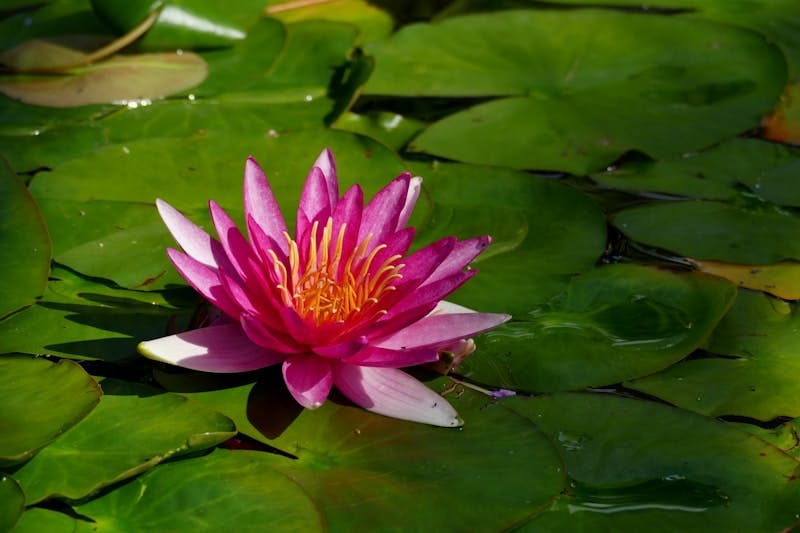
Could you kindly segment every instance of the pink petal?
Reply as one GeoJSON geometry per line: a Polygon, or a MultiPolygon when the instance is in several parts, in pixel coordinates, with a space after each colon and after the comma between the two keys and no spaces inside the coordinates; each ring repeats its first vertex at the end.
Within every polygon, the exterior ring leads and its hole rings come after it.
{"type": "Polygon", "coordinates": [[[370,201],[364,209],[358,239],[359,243],[364,240],[368,234],[373,234],[367,252],[384,241],[387,235],[395,232],[398,228],[398,221],[405,205],[406,198],[409,190],[410,174],[405,173],[397,177],[378,192],[370,201]]]}
{"type": "Polygon", "coordinates": [[[398,218],[396,230],[400,230],[406,226],[421,192],[422,177],[413,177],[410,181],[405,203],[398,218]]]}
{"type": "Polygon", "coordinates": [[[354,355],[367,345],[368,341],[367,337],[361,336],[354,339],[339,343],[323,346],[314,346],[313,349],[314,353],[324,357],[340,359],[346,357],[354,355]]]}
{"type": "Polygon", "coordinates": [[[343,224],[347,224],[344,236],[342,248],[342,259],[340,265],[340,272],[343,270],[348,258],[352,253],[358,244],[358,237],[362,214],[363,204],[363,192],[359,185],[353,185],[345,194],[337,204],[332,216],[333,220],[332,237],[329,252],[332,258],[335,252],[338,237],[340,229],[343,224]]]}
{"type": "Polygon", "coordinates": [[[325,148],[317,158],[312,166],[319,168],[324,176],[329,198],[329,205],[333,207],[336,205],[339,196],[338,189],[338,181],[335,161],[333,153],[329,148],[325,148]]]}
{"type": "Polygon", "coordinates": [[[151,359],[183,367],[208,372],[227,373],[251,371],[281,362],[285,356],[264,349],[252,343],[237,323],[218,326],[212,326],[140,343],[138,349],[141,354],[151,359]]]}
{"type": "Polygon", "coordinates": [[[323,172],[315,166],[309,173],[302,192],[298,208],[296,227],[296,239],[298,243],[309,239],[313,222],[318,220],[317,238],[321,237],[323,227],[336,205],[331,203],[328,188],[323,172]]]}
{"type": "Polygon", "coordinates": [[[294,354],[306,351],[292,340],[284,335],[272,331],[258,319],[252,315],[248,314],[242,314],[241,319],[241,325],[244,332],[252,342],[262,347],[278,353],[287,354],[294,354]]]}
{"type": "Polygon", "coordinates": [[[467,313],[465,314],[444,314],[430,315],[399,331],[383,339],[375,341],[376,345],[387,348],[398,349],[405,349],[421,347],[434,347],[443,346],[458,340],[468,338],[494,328],[510,320],[511,315],[484,313],[467,313]]]}
{"type": "Polygon", "coordinates": [[[320,407],[327,398],[333,383],[331,367],[326,359],[314,355],[304,354],[290,355],[284,362],[282,368],[284,380],[288,389],[297,402],[306,408],[313,409],[320,407]]]}
{"type": "Polygon", "coordinates": [[[235,223],[230,217],[214,200],[208,202],[213,223],[227,256],[230,260],[237,275],[244,281],[248,281],[248,268],[247,261],[252,259],[252,254],[250,246],[235,223]]]}
{"type": "Polygon", "coordinates": [[[445,427],[456,427],[462,425],[457,413],[447,401],[420,382],[402,371],[392,368],[363,367],[339,362],[334,365],[333,374],[334,384],[343,394],[356,404],[372,412],[395,418],[445,427]]]}
{"type": "Polygon", "coordinates": [[[473,313],[478,312],[474,310],[457,304],[442,300],[436,306],[433,311],[431,311],[430,315],[439,314],[454,314],[473,313]]]}
{"type": "Polygon", "coordinates": [[[204,265],[217,268],[217,257],[222,251],[220,244],[207,233],[166,202],[157,198],[156,205],[159,213],[166,226],[177,242],[186,253],[204,265]]]}
{"type": "Polygon", "coordinates": [[[482,252],[486,249],[491,242],[491,238],[488,235],[457,242],[454,246],[452,251],[447,257],[434,271],[424,284],[431,283],[451,275],[455,272],[461,271],[466,267],[482,252]]]}
{"type": "Polygon", "coordinates": [[[395,304],[385,317],[386,321],[392,317],[413,308],[425,306],[429,304],[438,302],[448,295],[452,293],[477,274],[477,270],[465,271],[467,272],[460,271],[450,276],[431,283],[426,282],[420,286],[401,301],[395,304]]]}
{"type": "Polygon", "coordinates": [[[236,301],[227,291],[221,282],[218,273],[195,259],[170,247],[166,253],[181,276],[197,291],[211,303],[237,321],[241,309],[236,301]]]}
{"type": "Polygon", "coordinates": [[[244,201],[245,217],[248,221],[248,232],[251,241],[256,241],[251,231],[250,217],[268,238],[270,248],[280,250],[285,255],[288,251],[288,245],[283,235],[287,230],[286,223],[266,177],[263,171],[253,157],[248,157],[245,168],[244,181],[244,201]]]}
{"type": "Polygon", "coordinates": [[[433,362],[438,360],[438,353],[436,349],[430,348],[401,350],[397,350],[373,346],[367,346],[353,356],[343,359],[342,361],[349,364],[363,366],[385,367],[398,368],[419,365],[433,362]]]}

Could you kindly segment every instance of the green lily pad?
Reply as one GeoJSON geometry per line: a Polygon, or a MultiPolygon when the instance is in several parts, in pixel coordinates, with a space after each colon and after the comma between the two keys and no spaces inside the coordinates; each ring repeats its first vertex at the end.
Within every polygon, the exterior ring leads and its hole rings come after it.
{"type": "Polygon", "coordinates": [[[0,463],[0,467],[12,465],[29,459],[42,448],[46,446],[83,419],[95,408],[103,393],[97,383],[78,365],[70,361],[51,362],[45,359],[14,355],[0,356],[0,463]]]}
{"type": "Polygon", "coordinates": [[[741,290],[735,304],[714,333],[707,347],[709,351],[738,358],[707,358],[687,361],[658,374],[625,384],[631,388],[644,392],[689,410],[712,416],[735,415],[769,421],[780,416],[799,417],[800,409],[796,399],[800,396],[800,384],[796,378],[800,373],[800,313],[785,301],[755,291],[741,290]]]}
{"type": "MultiPolygon", "coordinates": [[[[497,531],[507,529],[547,506],[563,487],[563,470],[552,447],[535,426],[482,394],[458,388],[446,396],[466,422],[462,430],[450,430],[386,418],[364,411],[334,397],[317,410],[301,410],[287,393],[277,367],[259,373],[259,381],[235,387],[229,378],[190,373],[179,376],[158,375],[161,382],[198,401],[214,406],[235,420],[241,431],[298,459],[274,456],[270,467],[293,480],[304,490],[321,514],[324,522],[344,531],[367,530],[378,524],[391,524],[395,530],[464,530],[497,531]],[[446,494],[449,503],[444,510],[438,495],[446,494]]],[[[427,384],[439,392],[452,387],[448,379],[441,378],[427,384]]]]}
{"type": "Polygon", "coordinates": [[[24,184],[17,178],[9,167],[0,160],[0,243],[0,278],[14,282],[5,284],[0,302],[0,318],[31,304],[44,292],[49,272],[52,249],[49,235],[38,206],[24,184]]]}
{"type": "Polygon", "coordinates": [[[800,219],[793,213],[768,204],[756,204],[750,207],[710,201],[683,201],[649,204],[622,210],[612,217],[611,222],[628,237],[641,243],[670,251],[682,256],[703,260],[713,260],[751,265],[769,265],[788,259],[800,259],[800,219]]]}
{"type": "Polygon", "coordinates": [[[67,270],[58,269],[52,274],[57,278],[50,282],[43,298],[33,306],[0,322],[0,353],[18,352],[34,354],[53,354],[74,359],[99,359],[107,361],[119,361],[137,357],[136,345],[143,339],[160,337],[185,325],[189,309],[177,310],[175,305],[186,308],[198,297],[191,291],[187,297],[183,291],[170,291],[166,292],[122,290],[103,283],[88,281],[67,270]]]}
{"type": "Polygon", "coordinates": [[[222,414],[178,395],[167,393],[133,383],[106,379],[102,383],[105,395],[93,413],[17,470],[15,476],[27,495],[28,505],[50,497],[83,498],[107,486],[145,471],[168,458],[173,458],[209,448],[226,440],[236,433],[234,423],[222,414]]]}
{"type": "Polygon", "coordinates": [[[80,520],[64,513],[39,507],[29,507],[21,516],[14,531],[16,533],[40,533],[45,531],[52,532],[69,532],[74,533],[89,532],[94,524],[84,520],[80,520]]]}
{"type": "Polygon", "coordinates": [[[604,186],[616,189],[637,192],[653,192],[693,198],[720,200],[734,200],[740,196],[744,184],[753,193],[766,200],[782,205],[793,205],[794,199],[787,195],[793,185],[788,182],[789,166],[800,160],[800,150],[787,146],[754,139],[736,138],[709,149],[695,154],[686,154],[680,157],[655,161],[647,161],[626,163],[610,172],[595,174],[591,178],[604,186]],[[771,177],[773,173],[786,175],[771,177]]]}
{"type": "Polygon", "coordinates": [[[208,200],[212,198],[235,213],[242,213],[242,178],[245,158],[251,153],[259,159],[283,208],[284,215],[292,219],[305,177],[317,154],[317,148],[309,155],[309,146],[334,148],[343,188],[358,180],[369,196],[405,169],[398,157],[378,143],[352,134],[321,129],[300,131],[273,137],[258,135],[208,139],[154,139],[109,146],[89,156],[69,161],[55,171],[34,179],[32,187],[35,196],[48,206],[46,217],[50,224],[66,228],[61,234],[68,244],[64,246],[56,239],[59,260],[83,274],[112,280],[123,287],[161,289],[179,280],[164,253],[166,245],[173,246],[172,240],[153,207],[154,200],[159,197],[190,213],[204,211],[208,200]]]}
{"type": "Polygon", "coordinates": [[[606,230],[603,214],[589,197],[558,182],[542,179],[517,171],[459,164],[435,163],[431,165],[413,164],[413,171],[424,178],[424,191],[411,222],[416,227],[419,245],[448,235],[456,235],[461,238],[490,234],[494,242],[472,265],[481,272],[448,299],[478,310],[522,314],[561,291],[573,274],[591,269],[605,248],[606,230]]]}
{"type": "Polygon", "coordinates": [[[634,265],[614,265],[599,268],[576,277],[561,295],[504,326],[483,335],[477,352],[458,367],[458,372],[473,380],[507,388],[541,392],[571,390],[610,384],[658,371],[684,358],[706,340],[735,298],[735,288],[725,281],[705,275],[681,274],[634,265]]]}
{"type": "Polygon", "coordinates": [[[597,10],[544,11],[520,10],[452,18],[435,25],[422,24],[405,27],[389,40],[366,48],[377,57],[375,73],[365,87],[365,94],[408,96],[518,96],[479,105],[434,123],[415,140],[409,149],[469,162],[582,173],[602,168],[627,150],[636,149],[661,159],[712,144],[756,125],[779,97],[787,77],[782,54],[756,34],[730,26],[683,18],[648,16],[597,10]],[[731,55],[740,60],[731,64],[731,55]]]}
{"type": "Polygon", "coordinates": [[[562,394],[534,399],[512,398],[504,404],[538,424],[552,440],[563,460],[572,483],[548,509],[523,526],[521,531],[627,531],[642,530],[663,532],[686,531],[781,531],[797,522],[797,503],[800,499],[800,486],[796,481],[798,461],[752,435],[708,418],[653,402],[628,399],[601,394],[562,394]]]}
{"type": "Polygon", "coordinates": [[[335,129],[359,133],[380,141],[395,150],[400,150],[424,127],[424,123],[395,113],[387,112],[377,112],[364,115],[353,113],[346,113],[339,117],[331,126],[335,129]]]}
{"type": "Polygon", "coordinates": [[[4,531],[11,531],[23,513],[25,506],[25,495],[17,482],[11,477],[4,475],[0,475],[0,528],[4,531]]]}

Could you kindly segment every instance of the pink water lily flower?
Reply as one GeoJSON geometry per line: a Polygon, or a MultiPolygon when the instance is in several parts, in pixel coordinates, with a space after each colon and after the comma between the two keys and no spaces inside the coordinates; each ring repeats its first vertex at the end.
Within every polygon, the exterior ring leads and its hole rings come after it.
{"type": "Polygon", "coordinates": [[[509,315],[479,313],[441,300],[475,275],[465,267],[491,242],[488,236],[459,241],[451,236],[408,254],[415,231],[406,225],[420,192],[421,179],[404,173],[389,183],[364,207],[362,189],[355,184],[340,198],[333,154],[327,148],[317,159],[307,177],[297,212],[295,238],[291,237],[265,175],[253,158],[247,158],[244,177],[244,207],[248,240],[217,202],[208,202],[218,241],[161,199],[156,202],[161,217],[184,252],[168,248],[168,257],[187,282],[227,317],[221,323],[141,343],[138,350],[149,358],[205,372],[243,372],[281,363],[285,384],[298,403],[309,409],[323,405],[333,385],[356,405],[387,416],[442,426],[457,426],[462,423],[450,403],[399,368],[437,361],[440,352],[466,349],[474,345],[466,339],[506,322],[509,315]]]}

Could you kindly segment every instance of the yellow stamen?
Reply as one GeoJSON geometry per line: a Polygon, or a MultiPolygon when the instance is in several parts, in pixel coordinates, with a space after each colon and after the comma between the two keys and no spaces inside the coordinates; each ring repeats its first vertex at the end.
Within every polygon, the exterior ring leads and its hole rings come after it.
{"type": "Polygon", "coordinates": [[[342,323],[350,319],[378,318],[388,312],[379,305],[387,293],[394,291],[397,280],[402,279],[400,272],[404,265],[398,263],[401,255],[394,255],[382,261],[378,268],[372,268],[378,254],[388,246],[381,244],[366,253],[373,234],[368,234],[349,254],[345,255],[344,244],[347,226],[343,223],[334,234],[333,220],[329,218],[321,229],[318,221],[313,222],[309,236],[305,265],[301,265],[299,246],[288,234],[283,233],[288,245],[288,264],[284,264],[272,250],[268,251],[274,273],[280,283],[276,287],[284,304],[292,307],[304,318],[318,325],[329,323],[342,323]]]}

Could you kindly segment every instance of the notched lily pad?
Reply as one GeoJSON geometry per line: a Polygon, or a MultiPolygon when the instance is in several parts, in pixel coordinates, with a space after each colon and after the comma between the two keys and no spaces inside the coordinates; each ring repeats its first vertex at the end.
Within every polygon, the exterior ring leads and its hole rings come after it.
{"type": "Polygon", "coordinates": [[[74,69],[68,74],[56,76],[20,76],[13,78],[6,78],[0,81],[0,92],[10,97],[29,104],[56,108],[73,107],[94,104],[158,99],[196,86],[205,79],[207,72],[206,62],[199,56],[191,52],[115,56],[103,62],[74,69]]]}
{"type": "Polygon", "coordinates": [[[458,372],[474,380],[503,387],[537,392],[570,390],[611,384],[657,371],[685,357],[703,342],[725,313],[735,297],[735,288],[725,281],[709,276],[693,274],[682,274],[634,265],[614,265],[599,268],[574,278],[564,293],[525,315],[518,315],[513,322],[483,335],[477,352],[458,367],[458,372]]]}

